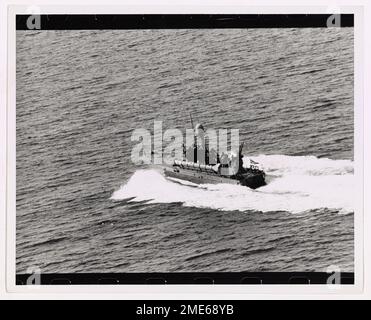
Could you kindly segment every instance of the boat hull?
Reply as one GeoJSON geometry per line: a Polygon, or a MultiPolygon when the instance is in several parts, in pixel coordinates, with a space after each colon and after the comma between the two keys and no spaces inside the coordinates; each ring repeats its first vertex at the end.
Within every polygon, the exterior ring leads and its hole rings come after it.
{"type": "Polygon", "coordinates": [[[206,172],[184,168],[177,167],[173,166],[174,167],[163,167],[164,176],[178,179],[188,181],[197,184],[218,184],[225,183],[229,184],[246,186],[255,189],[266,184],[265,181],[265,177],[263,172],[247,172],[243,174],[233,177],[223,176],[219,174],[215,173],[206,172]]]}

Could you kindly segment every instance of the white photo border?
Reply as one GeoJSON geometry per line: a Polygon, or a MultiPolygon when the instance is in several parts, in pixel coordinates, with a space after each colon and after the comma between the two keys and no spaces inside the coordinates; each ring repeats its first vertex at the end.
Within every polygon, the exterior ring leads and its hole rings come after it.
{"type": "MultiPolygon", "coordinates": [[[[15,14],[29,14],[29,6],[12,5],[8,7],[7,34],[7,53],[8,57],[7,76],[7,112],[6,117],[7,123],[6,178],[6,289],[9,293],[36,294],[60,294],[69,296],[73,294],[120,294],[121,298],[135,299],[139,298],[156,299],[160,293],[163,299],[177,299],[181,298],[192,299],[204,298],[237,299],[245,299],[249,296],[263,295],[267,297],[284,293],[289,295],[308,294],[337,296],[341,294],[359,294],[363,292],[364,270],[364,204],[364,143],[364,99],[363,94],[364,82],[363,58],[364,25],[363,8],[359,6],[340,6],[340,13],[354,14],[354,154],[356,190],[354,221],[354,263],[355,285],[345,285],[335,288],[325,285],[103,285],[65,285],[17,286],[15,281],[16,277],[16,106],[16,33],[15,14]]],[[[65,5],[57,6],[43,5],[37,6],[41,14],[270,14],[274,13],[289,14],[308,14],[331,13],[332,6],[278,6],[276,1],[270,1],[273,6],[252,6],[240,4],[232,5],[212,5],[175,5],[165,1],[162,5],[151,4],[141,5],[109,5],[105,6],[85,5],[65,5]]]]}

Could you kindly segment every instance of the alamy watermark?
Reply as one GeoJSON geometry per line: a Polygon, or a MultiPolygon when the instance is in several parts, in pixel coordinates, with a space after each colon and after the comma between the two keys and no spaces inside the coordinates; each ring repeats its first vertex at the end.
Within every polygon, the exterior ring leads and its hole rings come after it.
{"type": "Polygon", "coordinates": [[[326,282],[328,287],[332,289],[339,289],[341,284],[341,268],[335,265],[332,265],[328,267],[326,271],[329,275],[326,282]]]}
{"type": "Polygon", "coordinates": [[[26,272],[31,275],[28,277],[26,282],[27,286],[31,286],[33,289],[37,289],[40,288],[41,282],[41,269],[37,267],[29,267],[26,272]]]}
{"type": "Polygon", "coordinates": [[[176,160],[196,163],[204,165],[220,165],[221,174],[231,175],[237,173],[241,159],[241,148],[239,136],[239,129],[217,129],[209,128],[205,130],[202,124],[198,124],[192,129],[185,129],[185,136],[182,131],[175,128],[171,128],[163,131],[163,125],[162,121],[154,121],[153,134],[150,130],[143,128],[135,129],[132,133],[131,138],[131,142],[137,143],[133,146],[131,153],[131,159],[134,164],[152,164],[159,165],[164,164],[169,165],[173,164],[176,160]]]}
{"type": "Polygon", "coordinates": [[[27,13],[31,15],[27,18],[26,23],[27,29],[32,30],[40,30],[41,28],[41,11],[40,7],[36,6],[31,6],[27,8],[27,13]]]}

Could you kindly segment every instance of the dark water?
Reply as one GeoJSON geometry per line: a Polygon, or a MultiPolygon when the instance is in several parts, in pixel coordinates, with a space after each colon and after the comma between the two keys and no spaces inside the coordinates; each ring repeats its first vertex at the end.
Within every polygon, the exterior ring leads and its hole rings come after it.
{"type": "Polygon", "coordinates": [[[323,271],[330,265],[336,265],[347,271],[353,271],[354,220],[353,200],[353,28],[333,29],[177,30],[137,31],[17,31],[17,272],[25,272],[28,267],[37,266],[44,272],[90,272],[221,271],[323,271]],[[134,166],[130,160],[132,131],[138,127],[153,130],[153,120],[162,120],[164,129],[189,127],[188,111],[208,128],[240,128],[240,139],[245,142],[244,153],[261,162],[273,182],[258,190],[222,185],[198,187],[186,186],[166,181],[155,168],[134,166]]]}

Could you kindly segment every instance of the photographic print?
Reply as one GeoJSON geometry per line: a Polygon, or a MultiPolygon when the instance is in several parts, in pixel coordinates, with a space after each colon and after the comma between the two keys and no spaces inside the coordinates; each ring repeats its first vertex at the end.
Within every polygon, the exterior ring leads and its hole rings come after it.
{"type": "MultiPolygon", "coordinates": [[[[342,272],[354,272],[354,26],[243,27],[245,21],[229,29],[227,16],[220,27],[179,27],[165,22],[159,27],[144,26],[121,29],[70,27],[52,29],[37,28],[37,20],[29,22],[32,27],[16,30],[16,274],[27,274],[31,268],[38,268],[41,273],[264,272],[325,272],[331,266],[342,272]]],[[[116,15],[116,21],[125,20],[125,16],[116,15]]]]}

